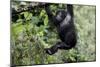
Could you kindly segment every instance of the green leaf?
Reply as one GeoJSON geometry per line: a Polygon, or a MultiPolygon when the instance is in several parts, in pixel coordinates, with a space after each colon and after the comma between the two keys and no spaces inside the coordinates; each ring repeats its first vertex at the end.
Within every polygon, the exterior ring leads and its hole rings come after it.
{"type": "Polygon", "coordinates": [[[38,17],[32,17],[32,23],[35,24],[39,22],[40,21],[38,17]]]}
{"type": "Polygon", "coordinates": [[[48,17],[47,14],[44,20],[44,25],[47,26],[48,24],[48,17]]]}
{"type": "Polygon", "coordinates": [[[24,16],[26,20],[30,20],[32,16],[32,13],[26,12],[24,12],[24,16]]]}

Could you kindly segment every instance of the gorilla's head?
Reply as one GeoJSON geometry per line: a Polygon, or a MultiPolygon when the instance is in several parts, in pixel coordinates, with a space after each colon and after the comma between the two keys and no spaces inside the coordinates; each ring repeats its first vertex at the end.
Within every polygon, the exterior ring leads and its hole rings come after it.
{"type": "Polygon", "coordinates": [[[55,16],[57,21],[60,22],[62,22],[66,16],[66,11],[64,10],[60,10],[56,12],[56,16],[55,16]]]}

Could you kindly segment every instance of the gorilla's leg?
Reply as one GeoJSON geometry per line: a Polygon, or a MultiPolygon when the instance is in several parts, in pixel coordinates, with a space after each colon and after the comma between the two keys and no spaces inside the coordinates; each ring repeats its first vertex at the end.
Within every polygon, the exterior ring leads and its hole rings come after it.
{"type": "Polygon", "coordinates": [[[48,53],[50,55],[55,54],[58,50],[59,49],[65,49],[66,50],[70,48],[71,47],[67,45],[63,42],[59,42],[57,43],[53,46],[51,48],[47,48],[45,49],[46,53],[48,53]]]}

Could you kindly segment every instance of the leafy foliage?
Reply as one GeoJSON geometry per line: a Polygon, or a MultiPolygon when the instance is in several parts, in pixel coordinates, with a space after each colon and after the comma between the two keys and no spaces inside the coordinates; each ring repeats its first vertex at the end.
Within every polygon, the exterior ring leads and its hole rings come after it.
{"type": "MultiPolygon", "coordinates": [[[[18,14],[19,17],[16,22],[13,22],[12,20],[11,27],[11,55],[12,65],[27,65],[44,64],[61,63],[75,62],[88,61],[95,61],[95,55],[96,49],[95,44],[96,46],[95,41],[95,7],[93,6],[86,6],[74,5],[74,17],[75,24],[77,31],[77,39],[78,41],[76,47],[69,50],[59,50],[56,54],[52,55],[52,56],[45,53],[44,50],[44,49],[49,47],[53,45],[58,41],[59,41],[59,37],[58,37],[56,29],[51,25],[48,19],[48,17],[44,9],[45,8],[39,8],[35,10],[32,10],[32,12],[28,11],[18,14]]],[[[60,5],[51,5],[51,9],[54,10],[54,15],[56,11],[64,7],[64,8],[66,7],[62,4],[58,4],[60,5]]],[[[18,7],[19,4],[20,3],[16,3],[18,7]]]]}

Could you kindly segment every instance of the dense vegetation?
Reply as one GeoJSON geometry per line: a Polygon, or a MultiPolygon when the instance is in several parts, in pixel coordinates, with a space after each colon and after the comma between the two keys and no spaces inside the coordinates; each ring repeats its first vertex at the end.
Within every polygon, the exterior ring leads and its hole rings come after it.
{"type": "MultiPolygon", "coordinates": [[[[11,61],[12,65],[28,65],[45,64],[62,63],[76,62],[95,61],[96,48],[95,33],[95,7],[93,6],[74,5],[73,5],[74,7],[74,19],[77,32],[77,41],[78,39],[77,45],[73,48],[69,50],[59,50],[56,54],[52,55],[49,55],[44,52],[44,48],[50,47],[56,43],[56,41],[59,41],[59,35],[58,37],[57,32],[54,26],[48,22],[48,17],[43,7],[41,8],[39,8],[39,7],[30,11],[28,11],[22,12],[18,14],[18,19],[15,21],[11,21],[11,61]]],[[[51,7],[51,8],[54,13],[54,15],[56,11],[65,7],[63,4],[56,5],[52,4],[51,7]]],[[[19,3],[21,2],[14,2],[14,4],[11,4],[17,8],[20,8],[19,3]]],[[[13,17],[12,20],[14,20],[13,17]]],[[[25,8],[24,6],[23,8],[25,8]]]]}

